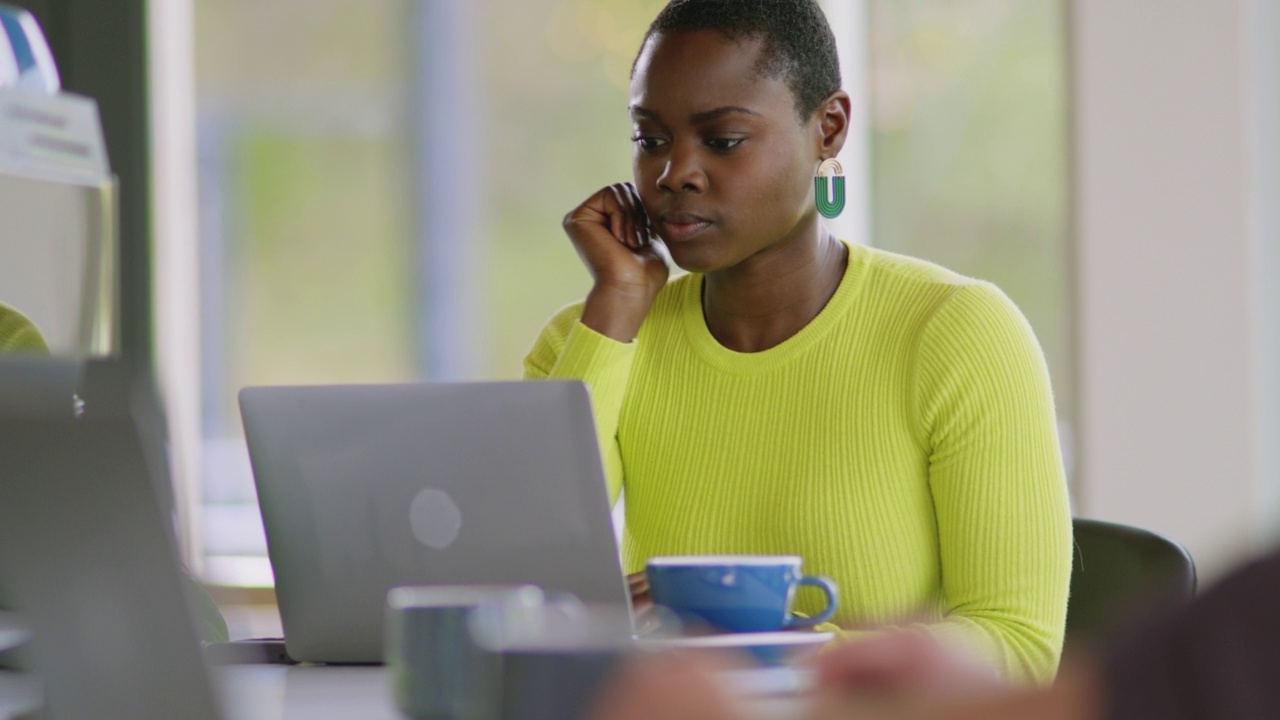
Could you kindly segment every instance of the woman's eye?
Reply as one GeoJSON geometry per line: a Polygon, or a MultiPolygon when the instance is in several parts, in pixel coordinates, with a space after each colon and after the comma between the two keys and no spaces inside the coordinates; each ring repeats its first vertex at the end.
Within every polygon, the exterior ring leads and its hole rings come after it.
{"type": "Polygon", "coordinates": [[[705,141],[707,146],[717,151],[727,151],[736,147],[744,141],[744,138],[709,138],[705,141]]]}
{"type": "Polygon", "coordinates": [[[662,143],[662,139],[652,136],[633,136],[632,141],[639,147],[641,151],[650,152],[660,147],[662,143]]]}

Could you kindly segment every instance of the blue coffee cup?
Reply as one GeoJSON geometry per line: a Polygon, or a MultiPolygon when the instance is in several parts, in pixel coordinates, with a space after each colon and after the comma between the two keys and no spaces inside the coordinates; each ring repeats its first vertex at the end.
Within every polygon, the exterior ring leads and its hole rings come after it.
{"type": "Polygon", "coordinates": [[[735,555],[711,556],[656,556],[648,561],[646,570],[653,602],[686,617],[691,616],[702,620],[721,630],[732,632],[763,632],[808,627],[830,620],[838,605],[838,590],[832,580],[818,576],[804,576],[801,571],[802,559],[798,556],[735,555]],[[812,618],[797,617],[790,611],[797,587],[809,584],[822,590],[827,600],[825,608],[812,618]]]}

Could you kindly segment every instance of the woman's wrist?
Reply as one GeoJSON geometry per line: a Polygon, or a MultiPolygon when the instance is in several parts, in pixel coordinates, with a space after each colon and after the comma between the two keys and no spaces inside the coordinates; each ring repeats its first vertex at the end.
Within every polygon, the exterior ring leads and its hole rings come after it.
{"type": "Polygon", "coordinates": [[[582,324],[600,334],[622,343],[630,343],[635,337],[654,299],[646,293],[597,284],[587,295],[581,317],[582,324]]]}

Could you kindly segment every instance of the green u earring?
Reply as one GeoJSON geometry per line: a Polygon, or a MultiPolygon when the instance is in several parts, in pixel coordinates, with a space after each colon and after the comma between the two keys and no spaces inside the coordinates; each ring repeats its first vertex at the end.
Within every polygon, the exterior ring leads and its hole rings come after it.
{"type": "Polygon", "coordinates": [[[819,165],[815,178],[815,200],[819,212],[826,218],[835,218],[843,211],[845,204],[845,180],[840,163],[834,159],[827,159],[819,165]],[[827,170],[833,171],[833,187],[829,192],[827,170]]]}

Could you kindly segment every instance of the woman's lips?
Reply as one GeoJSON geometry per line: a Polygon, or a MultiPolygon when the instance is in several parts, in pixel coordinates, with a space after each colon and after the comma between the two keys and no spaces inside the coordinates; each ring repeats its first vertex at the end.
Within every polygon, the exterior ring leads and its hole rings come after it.
{"type": "Polygon", "coordinates": [[[663,215],[659,221],[661,231],[660,235],[668,242],[681,242],[692,238],[702,232],[712,224],[709,220],[698,216],[682,214],[663,215]]]}

